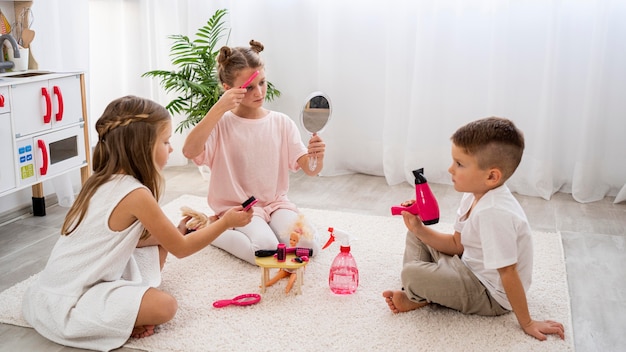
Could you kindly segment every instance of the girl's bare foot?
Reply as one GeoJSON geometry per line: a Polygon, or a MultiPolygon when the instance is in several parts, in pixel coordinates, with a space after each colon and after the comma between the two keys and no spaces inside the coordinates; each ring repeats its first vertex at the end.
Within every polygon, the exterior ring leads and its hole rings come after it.
{"type": "Polygon", "coordinates": [[[406,312],[413,310],[424,307],[429,303],[426,302],[422,303],[418,303],[411,301],[403,291],[392,291],[388,290],[383,292],[383,296],[385,299],[390,309],[394,313],[406,312]]]}
{"type": "Polygon", "coordinates": [[[131,334],[131,337],[136,338],[142,338],[150,336],[154,334],[154,330],[155,326],[153,325],[146,325],[142,326],[135,326],[131,334]]]}

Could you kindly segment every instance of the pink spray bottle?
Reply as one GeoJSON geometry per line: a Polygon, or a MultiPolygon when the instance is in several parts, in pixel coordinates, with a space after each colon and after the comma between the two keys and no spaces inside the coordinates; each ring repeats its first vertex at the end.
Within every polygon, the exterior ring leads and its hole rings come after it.
{"type": "Polygon", "coordinates": [[[423,168],[414,170],[416,198],[414,203],[408,206],[392,206],[391,211],[392,215],[400,215],[402,211],[407,211],[415,215],[419,215],[422,222],[426,225],[430,225],[438,223],[439,219],[439,209],[437,201],[432,192],[423,173],[423,168]]]}
{"type": "Polygon", "coordinates": [[[329,285],[332,292],[336,294],[343,295],[351,294],[355,292],[359,283],[359,274],[355,259],[350,252],[350,240],[351,236],[347,233],[329,226],[328,230],[331,235],[322,249],[326,248],[335,241],[336,237],[340,242],[340,252],[335,258],[332,263],[329,274],[329,285]]]}

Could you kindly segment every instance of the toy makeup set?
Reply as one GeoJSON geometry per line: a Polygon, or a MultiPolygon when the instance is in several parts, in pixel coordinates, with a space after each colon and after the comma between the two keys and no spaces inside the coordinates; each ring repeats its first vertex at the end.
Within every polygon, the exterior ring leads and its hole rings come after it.
{"type": "MultiPolygon", "coordinates": [[[[279,243],[276,249],[263,249],[255,251],[256,262],[263,271],[262,276],[261,292],[265,292],[266,287],[271,285],[279,279],[295,275],[296,294],[301,292],[303,270],[309,259],[313,254],[313,248],[297,247],[288,247],[283,243],[279,243]],[[277,268],[290,274],[277,275],[271,283],[269,279],[269,272],[270,268],[277,268]]],[[[339,295],[347,295],[355,293],[359,284],[359,274],[356,262],[350,251],[350,245],[353,238],[349,233],[329,226],[329,237],[322,249],[327,249],[336,239],[340,244],[340,251],[330,266],[328,283],[332,292],[339,295]]],[[[412,171],[415,178],[415,200],[391,207],[391,215],[401,215],[404,210],[419,216],[422,222],[426,225],[436,224],[439,220],[439,209],[438,204],[424,176],[424,169],[420,168],[412,171]]],[[[231,305],[243,306],[258,303],[262,297],[257,294],[244,294],[229,300],[220,300],[213,303],[214,307],[219,308],[231,305]]],[[[255,205],[257,201],[253,195],[241,205],[246,210],[255,205]]],[[[258,74],[257,70],[242,88],[249,84],[258,74]]],[[[291,279],[285,292],[288,293],[295,280],[291,279]]]]}
{"type": "MultiPolygon", "coordinates": [[[[284,249],[286,254],[294,254],[298,257],[308,256],[309,257],[313,255],[313,249],[304,247],[288,247],[284,249]]],[[[273,256],[277,254],[278,248],[275,250],[259,250],[255,251],[255,257],[264,257],[273,256]]]]}

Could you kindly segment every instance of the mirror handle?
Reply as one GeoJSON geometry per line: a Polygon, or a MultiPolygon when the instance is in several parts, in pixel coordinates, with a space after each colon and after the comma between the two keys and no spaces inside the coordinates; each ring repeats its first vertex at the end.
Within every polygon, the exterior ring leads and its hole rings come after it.
{"type": "Polygon", "coordinates": [[[309,162],[309,168],[312,172],[313,171],[316,169],[317,165],[317,154],[316,152],[311,155],[310,153],[308,160],[309,162]]]}

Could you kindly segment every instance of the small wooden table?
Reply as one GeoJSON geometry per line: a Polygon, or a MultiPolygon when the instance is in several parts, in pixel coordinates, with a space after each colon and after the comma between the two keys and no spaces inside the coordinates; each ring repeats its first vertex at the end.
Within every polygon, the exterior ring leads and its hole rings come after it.
{"type": "Polygon", "coordinates": [[[308,262],[299,263],[291,260],[296,257],[295,254],[287,254],[285,262],[278,262],[275,256],[261,257],[256,257],[255,260],[256,264],[262,269],[261,286],[261,293],[265,293],[266,289],[266,284],[269,280],[270,274],[270,269],[275,268],[280,269],[295,270],[295,274],[297,275],[294,285],[294,294],[301,294],[301,287],[303,280],[304,268],[308,262]]]}

